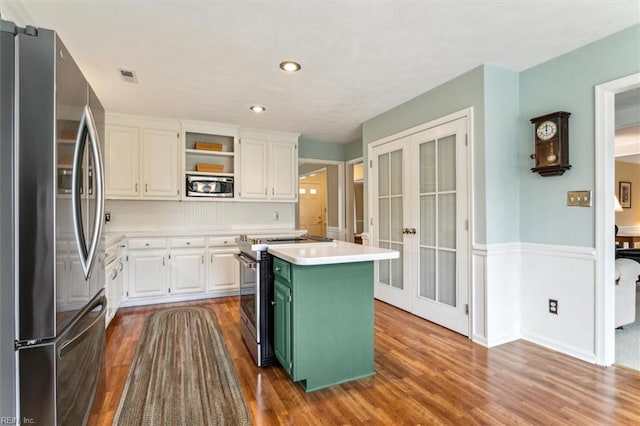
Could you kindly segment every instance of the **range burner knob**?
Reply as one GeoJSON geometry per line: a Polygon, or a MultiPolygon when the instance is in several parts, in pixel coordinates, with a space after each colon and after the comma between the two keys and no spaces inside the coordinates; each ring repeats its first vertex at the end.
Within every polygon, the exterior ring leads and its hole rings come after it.
{"type": "Polygon", "coordinates": [[[248,239],[246,234],[241,234],[239,237],[240,241],[244,241],[243,242],[247,241],[247,239],[248,239]]]}
{"type": "Polygon", "coordinates": [[[252,244],[261,244],[261,240],[259,239],[252,239],[252,244]]]}

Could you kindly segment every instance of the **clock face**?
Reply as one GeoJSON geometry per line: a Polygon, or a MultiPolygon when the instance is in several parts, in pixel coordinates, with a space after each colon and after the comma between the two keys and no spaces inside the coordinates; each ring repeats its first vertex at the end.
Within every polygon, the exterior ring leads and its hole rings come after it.
{"type": "Polygon", "coordinates": [[[538,126],[536,130],[536,134],[539,139],[544,141],[548,140],[552,138],[556,135],[557,131],[557,126],[555,122],[551,121],[544,121],[538,126]]]}

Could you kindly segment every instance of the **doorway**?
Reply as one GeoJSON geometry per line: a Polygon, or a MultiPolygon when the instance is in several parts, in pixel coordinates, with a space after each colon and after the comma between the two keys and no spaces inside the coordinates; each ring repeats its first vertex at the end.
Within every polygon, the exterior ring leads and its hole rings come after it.
{"type": "Polygon", "coordinates": [[[345,210],[346,216],[346,241],[368,245],[368,238],[363,234],[364,230],[364,166],[362,158],[346,161],[346,206],[345,210]]]}
{"type": "Polygon", "coordinates": [[[327,194],[326,190],[327,182],[327,173],[325,168],[299,177],[299,182],[298,186],[299,190],[298,198],[299,202],[299,225],[301,229],[305,229],[309,234],[322,237],[327,237],[327,194]]]}
{"type": "Polygon", "coordinates": [[[614,286],[610,284],[615,280],[615,266],[614,225],[615,221],[614,210],[615,180],[614,170],[615,134],[615,95],[630,90],[640,87],[640,72],[632,75],[596,86],[595,91],[595,200],[596,226],[595,232],[596,252],[596,358],[598,363],[604,365],[612,365],[615,361],[615,297],[614,286]]]}
{"type": "Polygon", "coordinates": [[[296,229],[306,229],[311,234],[324,231],[324,237],[345,241],[344,214],[344,162],[340,161],[322,160],[299,158],[298,163],[298,191],[299,201],[296,205],[296,229]],[[321,190],[318,186],[311,188],[306,183],[313,182],[317,184],[317,180],[323,180],[325,195],[318,197],[321,190]],[[302,205],[311,201],[308,208],[302,205]],[[312,201],[306,199],[313,197],[318,201],[312,201]],[[325,178],[315,177],[324,173],[325,178]],[[308,221],[315,216],[315,223],[308,221]],[[310,230],[309,224],[314,225],[310,230]],[[307,223],[303,227],[302,222],[307,223]]]}
{"type": "Polygon", "coordinates": [[[615,173],[614,188],[617,198],[615,213],[616,237],[616,257],[615,264],[618,281],[615,287],[615,364],[640,370],[640,287],[636,283],[639,266],[635,261],[640,261],[640,253],[635,253],[640,247],[640,186],[640,88],[636,88],[615,94],[615,142],[614,147],[615,173]],[[625,258],[631,256],[631,260],[625,258]]]}

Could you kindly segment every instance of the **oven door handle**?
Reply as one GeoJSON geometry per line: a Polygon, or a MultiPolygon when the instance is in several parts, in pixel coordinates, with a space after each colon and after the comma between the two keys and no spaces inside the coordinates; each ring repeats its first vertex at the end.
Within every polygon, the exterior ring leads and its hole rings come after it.
{"type": "Polygon", "coordinates": [[[257,262],[245,255],[241,253],[235,253],[234,256],[238,261],[240,261],[243,266],[249,269],[256,269],[257,267],[257,262]]]}

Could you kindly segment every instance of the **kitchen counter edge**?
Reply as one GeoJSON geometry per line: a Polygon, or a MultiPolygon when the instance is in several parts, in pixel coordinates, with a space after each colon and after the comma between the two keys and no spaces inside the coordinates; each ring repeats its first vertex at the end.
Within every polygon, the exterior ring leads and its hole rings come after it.
{"type": "Polygon", "coordinates": [[[290,263],[303,266],[348,263],[399,258],[399,252],[397,251],[371,246],[366,246],[337,240],[335,245],[323,246],[315,246],[311,245],[295,247],[286,247],[272,246],[267,249],[269,253],[290,263]]]}

